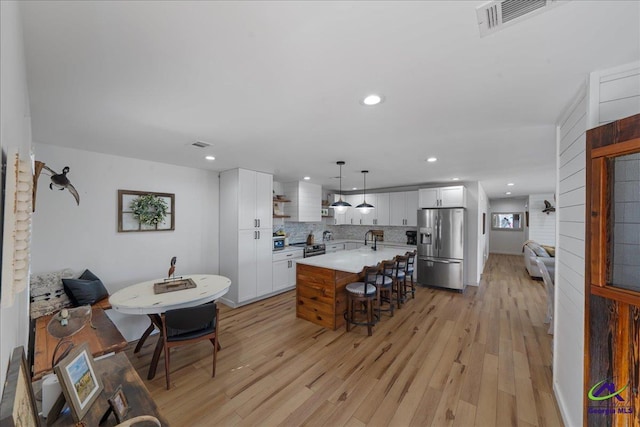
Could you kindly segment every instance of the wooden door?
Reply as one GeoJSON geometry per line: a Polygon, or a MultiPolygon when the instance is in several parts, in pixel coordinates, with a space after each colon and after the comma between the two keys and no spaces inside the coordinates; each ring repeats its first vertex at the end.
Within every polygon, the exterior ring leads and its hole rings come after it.
{"type": "Polygon", "coordinates": [[[586,256],[585,277],[586,281],[585,304],[585,356],[584,424],[588,426],[640,426],[640,395],[638,389],[640,385],[640,114],[587,131],[586,256]]]}

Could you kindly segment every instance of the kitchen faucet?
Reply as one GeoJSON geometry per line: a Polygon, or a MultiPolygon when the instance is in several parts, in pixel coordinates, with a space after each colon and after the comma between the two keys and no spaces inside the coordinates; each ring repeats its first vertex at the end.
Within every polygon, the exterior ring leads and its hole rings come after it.
{"type": "Polygon", "coordinates": [[[373,237],[373,239],[372,239],[374,243],[372,247],[372,250],[377,251],[377,236],[374,232],[373,234],[373,230],[370,230],[365,233],[364,245],[367,246],[367,237],[370,233],[373,237]]]}

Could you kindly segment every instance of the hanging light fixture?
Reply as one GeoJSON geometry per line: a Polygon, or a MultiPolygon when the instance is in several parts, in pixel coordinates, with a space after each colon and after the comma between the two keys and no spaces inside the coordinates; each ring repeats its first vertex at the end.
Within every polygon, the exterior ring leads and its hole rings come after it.
{"type": "Polygon", "coordinates": [[[340,214],[346,212],[347,209],[352,206],[349,203],[342,200],[341,187],[341,181],[342,177],[341,170],[342,166],[346,163],[343,161],[338,161],[337,164],[340,168],[340,196],[338,201],[331,204],[330,207],[336,210],[335,211],[335,212],[340,214]]]}
{"type": "Polygon", "coordinates": [[[361,214],[367,214],[373,209],[375,209],[373,205],[367,203],[366,200],[366,174],[369,172],[365,170],[361,171],[363,175],[364,182],[363,191],[363,203],[360,204],[355,208],[359,210],[361,214]]]}

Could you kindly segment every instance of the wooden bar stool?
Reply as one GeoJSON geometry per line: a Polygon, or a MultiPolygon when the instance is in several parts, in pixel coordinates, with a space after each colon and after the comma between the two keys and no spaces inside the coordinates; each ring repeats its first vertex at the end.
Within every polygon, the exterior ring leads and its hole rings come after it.
{"type": "Polygon", "coordinates": [[[377,267],[366,267],[364,275],[364,281],[351,283],[346,286],[347,298],[347,309],[345,313],[346,327],[347,332],[351,330],[351,325],[360,325],[367,326],[368,335],[371,336],[373,327],[377,321],[377,316],[374,316],[374,303],[378,294],[376,284],[378,273],[377,267]],[[356,316],[357,313],[366,315],[366,320],[363,321],[356,316]],[[357,304],[360,306],[357,310],[355,306],[357,304]]]}
{"type": "Polygon", "coordinates": [[[380,317],[382,311],[389,312],[391,317],[393,317],[395,305],[393,299],[393,277],[395,266],[395,260],[385,260],[380,263],[379,272],[380,270],[376,283],[378,287],[379,298],[377,311],[380,317]],[[382,308],[383,302],[388,304],[387,308],[382,308]]]}
{"type": "Polygon", "coordinates": [[[406,297],[407,294],[407,289],[409,289],[412,295],[412,299],[415,299],[415,284],[413,278],[415,264],[416,252],[415,250],[410,252],[406,252],[405,256],[407,257],[407,261],[405,273],[405,283],[404,281],[405,288],[404,293],[406,297]],[[410,283],[407,282],[407,279],[409,279],[410,283]]]}
{"type": "Polygon", "coordinates": [[[397,307],[401,309],[401,304],[405,302],[406,298],[405,294],[406,278],[406,268],[408,260],[408,257],[399,255],[394,258],[395,262],[393,276],[394,286],[394,290],[397,296],[397,307]]]}

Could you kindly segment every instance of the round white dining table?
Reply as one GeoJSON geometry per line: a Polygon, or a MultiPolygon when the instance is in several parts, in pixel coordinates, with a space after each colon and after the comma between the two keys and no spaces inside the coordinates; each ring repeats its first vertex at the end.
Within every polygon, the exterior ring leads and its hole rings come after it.
{"type": "Polygon", "coordinates": [[[135,348],[134,353],[138,353],[149,336],[156,327],[161,332],[149,367],[148,379],[154,379],[160,355],[162,351],[164,338],[162,313],[170,310],[196,306],[216,300],[227,293],[231,284],[231,280],[225,276],[196,274],[181,276],[180,279],[191,279],[196,284],[196,288],[182,289],[176,291],[154,294],[154,283],[163,283],[164,279],[158,279],[135,284],[119,290],[108,298],[113,310],[126,314],[146,315],[151,319],[151,324],[143,334],[135,348]]]}
{"type": "Polygon", "coordinates": [[[154,293],[154,284],[163,282],[162,278],[131,285],[116,292],[109,297],[109,302],[114,310],[125,314],[161,314],[168,310],[195,306],[216,300],[228,292],[232,281],[225,276],[200,274],[180,276],[184,279],[192,279],[197,286],[193,288],[157,294],[154,293]]]}

